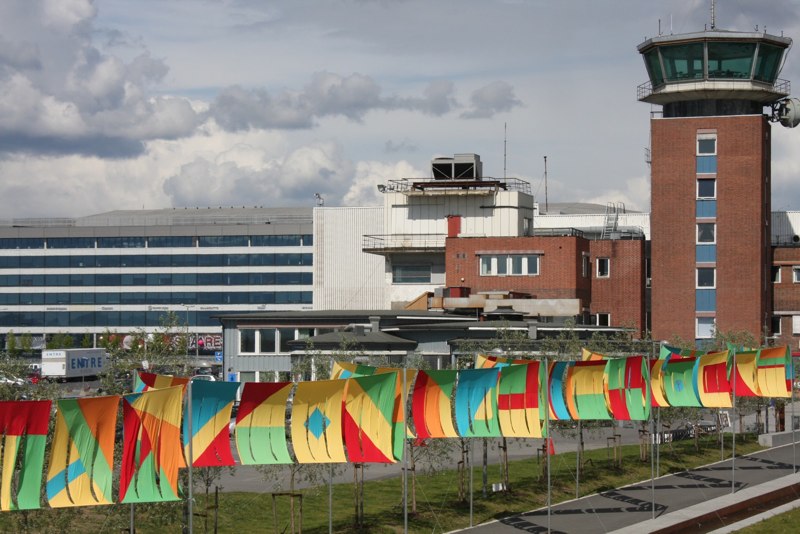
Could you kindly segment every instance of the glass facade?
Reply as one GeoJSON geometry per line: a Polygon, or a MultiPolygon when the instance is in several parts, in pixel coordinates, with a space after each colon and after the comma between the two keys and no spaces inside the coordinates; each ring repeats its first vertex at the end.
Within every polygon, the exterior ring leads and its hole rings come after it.
{"type": "Polygon", "coordinates": [[[159,328],[169,312],[175,313],[195,331],[213,331],[222,327],[215,316],[269,310],[308,310],[313,303],[313,263],[311,234],[292,234],[267,236],[242,234],[218,236],[196,235],[167,236],[0,238],[0,330],[78,332],[131,331],[141,328],[159,328]]]}

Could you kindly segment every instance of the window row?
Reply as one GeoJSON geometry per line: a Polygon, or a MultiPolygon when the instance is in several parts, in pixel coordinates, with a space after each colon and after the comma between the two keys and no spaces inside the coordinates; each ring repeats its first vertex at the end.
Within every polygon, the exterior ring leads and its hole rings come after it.
{"type": "Polygon", "coordinates": [[[539,255],[520,255],[514,254],[504,255],[480,255],[480,276],[533,276],[539,274],[539,255]]]}
{"type": "Polygon", "coordinates": [[[224,304],[311,304],[313,291],[264,291],[218,292],[211,292],[130,292],[74,293],[0,293],[0,305],[85,305],[170,305],[201,304],[205,305],[224,304]]]}
{"type": "Polygon", "coordinates": [[[284,353],[291,351],[288,342],[297,339],[306,339],[315,335],[314,329],[278,328],[273,328],[251,329],[244,328],[239,330],[239,350],[240,354],[284,353]]]}
{"type": "Polygon", "coordinates": [[[188,254],[106,255],[12,256],[0,256],[0,269],[35,268],[112,268],[123,267],[134,268],[157,267],[217,267],[240,266],[312,266],[314,256],[310,253],[260,253],[256,254],[188,254]]]}
{"type": "MultiPolygon", "coordinates": [[[[782,279],[781,274],[781,266],[771,266],[771,278],[773,283],[781,283],[782,279]]],[[[792,266],[792,275],[791,279],[792,283],[800,283],[800,266],[792,266]]]]}
{"type": "Polygon", "coordinates": [[[86,287],[109,286],[162,286],[195,285],[205,286],[220,285],[224,286],[245,285],[311,285],[313,281],[313,274],[309,272],[288,272],[284,273],[267,272],[263,273],[162,273],[102,274],[20,275],[0,275],[0,287],[58,287],[81,286],[86,287]]]}
{"type": "MultiPolygon", "coordinates": [[[[73,327],[100,328],[129,327],[133,328],[146,327],[162,327],[168,311],[107,311],[65,312],[23,312],[17,313],[0,311],[0,326],[14,329],[30,327],[53,327],[66,328],[73,327]]],[[[190,326],[209,327],[219,327],[219,321],[218,316],[224,312],[217,311],[198,311],[192,313],[189,322],[190,326]]],[[[226,311],[223,313],[237,313],[237,311],[226,311]]]]}
{"type": "Polygon", "coordinates": [[[313,236],[309,234],[300,235],[260,235],[252,236],[242,235],[220,236],[159,236],[147,237],[141,236],[119,237],[62,237],[40,238],[0,238],[0,249],[44,249],[87,248],[123,248],[212,247],[283,246],[313,246],[313,236]]]}

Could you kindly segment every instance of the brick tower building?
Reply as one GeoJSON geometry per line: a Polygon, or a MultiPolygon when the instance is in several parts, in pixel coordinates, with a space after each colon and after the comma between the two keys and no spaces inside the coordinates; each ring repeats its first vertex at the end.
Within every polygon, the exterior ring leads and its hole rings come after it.
{"type": "Polygon", "coordinates": [[[760,33],[729,32],[713,29],[693,34],[661,36],[647,40],[637,47],[645,62],[650,81],[639,87],[638,100],[662,106],[660,111],[651,113],[651,319],[653,339],[669,339],[674,336],[700,343],[716,331],[745,330],[760,338],[769,326],[772,307],[770,212],[770,120],[779,120],[787,114],[789,83],[777,77],[792,39],[760,33]]]}

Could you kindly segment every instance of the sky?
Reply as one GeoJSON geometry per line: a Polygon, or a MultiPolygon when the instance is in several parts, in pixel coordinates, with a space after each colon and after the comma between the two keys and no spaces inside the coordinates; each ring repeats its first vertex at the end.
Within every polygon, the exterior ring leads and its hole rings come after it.
{"type": "MultiPolygon", "coordinates": [[[[270,0],[3,0],[0,4],[0,219],[39,217],[79,217],[113,210],[231,206],[312,207],[318,194],[327,206],[382,205],[376,186],[394,179],[429,177],[431,158],[462,153],[479,153],[486,177],[514,177],[529,181],[537,202],[621,202],[630,210],[650,211],[649,170],[645,159],[652,106],[636,100],[636,87],[648,79],[636,45],[659,34],[699,32],[711,21],[711,0],[270,0]]],[[[715,9],[717,29],[759,31],[800,39],[800,1],[719,0],[715,9]]],[[[773,125],[773,210],[800,210],[800,130],[773,125]]],[[[791,51],[780,76],[800,87],[800,51],[791,51]]]]}

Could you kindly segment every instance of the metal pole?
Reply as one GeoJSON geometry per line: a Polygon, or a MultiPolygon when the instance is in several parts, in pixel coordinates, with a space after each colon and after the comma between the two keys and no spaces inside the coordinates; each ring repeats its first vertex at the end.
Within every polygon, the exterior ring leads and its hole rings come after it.
{"type": "Polygon", "coordinates": [[[731,474],[732,478],[731,483],[731,492],[735,494],[735,455],[736,433],[736,422],[737,418],[736,409],[736,374],[737,370],[736,353],[735,347],[732,351],[733,353],[733,374],[732,403],[732,413],[733,417],[732,426],[732,467],[731,474]]]}
{"type": "Polygon", "coordinates": [[[131,502],[130,509],[130,517],[129,534],[134,534],[135,532],[135,504],[131,502]]]}
{"type": "Polygon", "coordinates": [[[333,468],[333,464],[329,464],[329,473],[328,490],[329,488],[328,497],[328,503],[329,507],[328,514],[328,518],[329,534],[332,534],[333,531],[332,526],[332,497],[333,493],[332,488],[333,468]]]}
{"type": "Polygon", "coordinates": [[[188,419],[187,426],[189,456],[188,469],[188,530],[189,534],[193,534],[193,455],[192,436],[193,432],[192,425],[192,380],[189,380],[187,387],[187,396],[188,400],[187,415],[188,419]]]}
{"type": "Polygon", "coordinates": [[[407,446],[408,442],[407,437],[407,417],[408,415],[406,398],[407,384],[407,352],[403,358],[401,403],[403,412],[403,427],[401,431],[403,432],[403,495],[404,533],[408,534],[408,455],[407,446]]]}
{"type": "Polygon", "coordinates": [[[473,528],[473,454],[474,450],[473,443],[473,438],[468,441],[469,445],[469,456],[468,460],[469,466],[469,498],[470,520],[469,525],[473,528]]]}
{"type": "MultiPolygon", "coordinates": [[[[581,456],[580,439],[578,445],[576,449],[576,489],[575,498],[578,499],[579,497],[580,473],[581,469],[581,456]]],[[[578,432],[580,436],[581,430],[581,426],[582,420],[578,419],[578,432]]]]}
{"type": "Polygon", "coordinates": [[[550,440],[552,439],[550,435],[550,374],[548,358],[545,356],[544,361],[546,381],[546,395],[545,418],[545,448],[547,479],[547,532],[550,533],[551,529],[551,491],[550,460],[550,440]]]}
{"type": "Polygon", "coordinates": [[[655,519],[655,496],[654,455],[656,436],[655,418],[653,414],[652,397],[652,387],[650,366],[650,362],[649,358],[645,358],[645,364],[647,376],[646,386],[648,417],[650,421],[651,433],[650,455],[651,461],[651,494],[652,506],[651,504],[652,519],[655,519]]]}
{"type": "MultiPolygon", "coordinates": [[[[795,432],[795,415],[794,408],[795,398],[794,394],[795,386],[795,378],[794,361],[790,350],[790,367],[791,385],[790,383],[791,391],[791,421],[792,435],[793,457],[793,473],[797,473],[796,445],[795,432]]],[[[788,346],[786,350],[789,350],[788,346]]]]}

